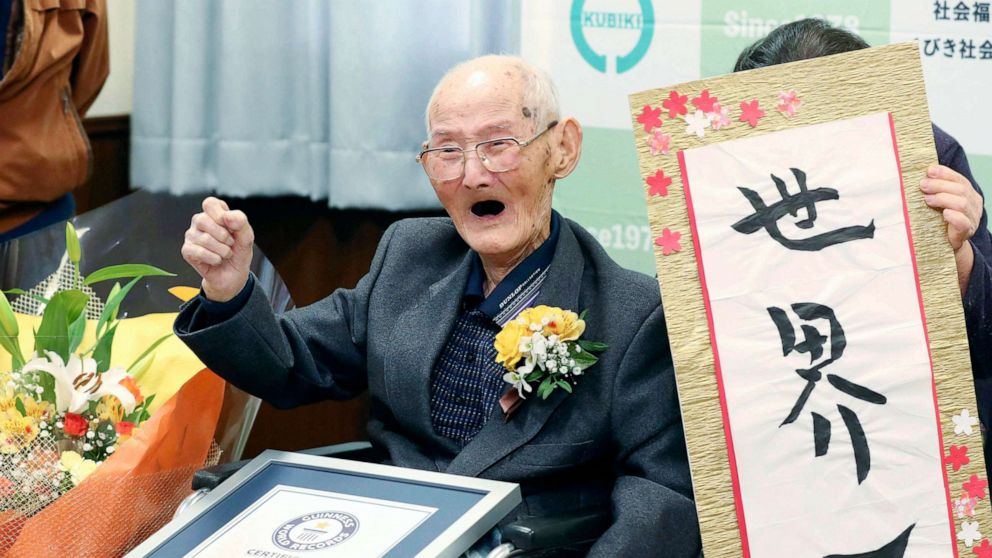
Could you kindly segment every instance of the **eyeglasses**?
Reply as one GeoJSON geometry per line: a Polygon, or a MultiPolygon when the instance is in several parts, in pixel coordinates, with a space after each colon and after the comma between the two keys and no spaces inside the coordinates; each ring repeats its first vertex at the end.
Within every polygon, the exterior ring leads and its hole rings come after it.
{"type": "Polygon", "coordinates": [[[520,162],[522,149],[535,141],[558,124],[558,120],[550,122],[547,127],[528,140],[523,142],[511,137],[498,138],[477,143],[474,148],[468,149],[455,146],[445,146],[423,150],[417,157],[417,161],[421,163],[430,178],[440,181],[447,181],[460,178],[464,175],[467,152],[474,151],[485,168],[489,171],[495,173],[507,172],[516,169],[520,162]]]}

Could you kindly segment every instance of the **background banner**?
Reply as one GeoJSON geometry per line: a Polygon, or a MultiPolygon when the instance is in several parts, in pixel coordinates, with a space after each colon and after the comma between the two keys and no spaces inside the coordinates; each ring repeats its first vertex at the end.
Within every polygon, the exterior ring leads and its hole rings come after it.
{"type": "Polygon", "coordinates": [[[559,88],[564,113],[576,116],[585,128],[584,154],[577,170],[557,187],[555,205],[562,213],[586,226],[620,264],[651,275],[655,274],[644,197],[627,111],[629,94],[665,83],[676,83],[730,73],[741,50],[781,24],[806,17],[821,17],[861,35],[873,46],[918,39],[932,120],[956,138],[965,148],[976,179],[985,190],[992,188],[992,136],[987,131],[991,119],[980,92],[992,90],[992,26],[989,2],[966,2],[919,0],[865,2],[858,0],[779,1],[701,0],[550,0],[542,2],[520,2],[520,55],[550,72],[559,88]]]}

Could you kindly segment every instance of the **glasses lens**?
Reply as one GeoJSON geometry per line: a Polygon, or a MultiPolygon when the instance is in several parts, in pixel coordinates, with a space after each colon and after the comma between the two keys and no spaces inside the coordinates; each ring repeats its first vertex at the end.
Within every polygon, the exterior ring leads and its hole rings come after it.
{"type": "Polygon", "coordinates": [[[519,144],[511,139],[499,139],[488,142],[480,143],[477,148],[479,154],[488,170],[492,172],[504,172],[513,170],[518,166],[521,149],[519,144]]]}
{"type": "Polygon", "coordinates": [[[461,150],[456,148],[427,152],[423,158],[425,170],[430,177],[439,180],[450,180],[458,177],[462,174],[464,161],[464,156],[461,150]]]}

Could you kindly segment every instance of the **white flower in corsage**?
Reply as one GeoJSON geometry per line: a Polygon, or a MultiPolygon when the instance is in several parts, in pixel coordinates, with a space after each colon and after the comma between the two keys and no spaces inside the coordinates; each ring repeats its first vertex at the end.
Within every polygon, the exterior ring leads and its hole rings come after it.
{"type": "Polygon", "coordinates": [[[534,390],[533,385],[537,384],[536,393],[545,400],[555,389],[560,388],[570,393],[584,371],[599,360],[594,354],[607,350],[607,344],[579,339],[585,330],[584,311],[582,317],[568,310],[543,305],[523,310],[514,320],[506,324],[496,337],[497,363],[502,364],[507,371],[502,378],[514,387],[521,398],[534,390]]]}

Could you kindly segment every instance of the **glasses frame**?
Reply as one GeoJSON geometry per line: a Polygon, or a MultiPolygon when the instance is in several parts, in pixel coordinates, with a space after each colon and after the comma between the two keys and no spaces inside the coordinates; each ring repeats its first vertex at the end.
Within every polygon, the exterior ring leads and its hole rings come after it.
{"type": "Polygon", "coordinates": [[[464,176],[467,157],[467,153],[474,151],[477,157],[486,169],[490,172],[497,173],[508,172],[516,169],[517,167],[510,168],[497,171],[489,168],[487,163],[489,160],[478,151],[479,147],[485,145],[493,143],[511,141],[516,144],[521,150],[534,142],[547,132],[555,127],[560,121],[554,120],[547,125],[545,129],[542,130],[529,139],[523,142],[512,136],[497,138],[479,142],[473,148],[464,148],[453,146],[447,146],[424,149],[416,156],[416,161],[421,164],[428,176],[434,180],[445,181],[455,180],[464,176]],[[425,162],[425,156],[433,152],[445,151],[456,149],[461,152],[461,172],[457,175],[450,178],[438,178],[430,175],[425,162]]]}

